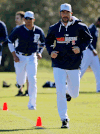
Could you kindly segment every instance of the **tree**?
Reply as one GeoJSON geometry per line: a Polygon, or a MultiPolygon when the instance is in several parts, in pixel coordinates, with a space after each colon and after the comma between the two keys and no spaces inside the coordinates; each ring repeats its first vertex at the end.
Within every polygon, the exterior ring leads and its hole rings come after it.
{"type": "MultiPolygon", "coordinates": [[[[35,13],[35,17],[36,21],[35,20],[36,25],[40,26],[44,31],[46,35],[49,27],[49,26],[59,21],[60,17],[59,18],[60,5],[63,3],[65,3],[65,0],[0,0],[0,16],[1,20],[5,22],[7,26],[8,31],[9,35],[14,26],[15,28],[15,13],[20,10],[25,11],[32,11],[35,13]]],[[[77,17],[82,20],[88,25],[93,22],[94,22],[96,18],[97,18],[100,13],[100,0],[67,0],[67,3],[69,3],[72,5],[73,15],[77,17]]],[[[4,66],[3,70],[8,69],[8,72],[11,67],[11,70],[10,71],[14,71],[14,68],[12,68],[13,64],[10,52],[9,53],[8,47],[5,47],[3,51],[5,52],[3,53],[8,55],[8,60],[7,58],[4,62],[4,66]]],[[[5,55],[4,56],[5,58],[5,55]]]]}

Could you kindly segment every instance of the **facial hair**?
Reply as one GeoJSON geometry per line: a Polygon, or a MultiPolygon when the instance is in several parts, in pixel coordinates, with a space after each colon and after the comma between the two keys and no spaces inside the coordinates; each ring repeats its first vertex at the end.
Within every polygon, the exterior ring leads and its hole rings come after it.
{"type": "Polygon", "coordinates": [[[63,17],[62,20],[64,23],[68,23],[69,19],[68,17],[63,17]],[[64,18],[67,18],[65,21],[64,18]]]}

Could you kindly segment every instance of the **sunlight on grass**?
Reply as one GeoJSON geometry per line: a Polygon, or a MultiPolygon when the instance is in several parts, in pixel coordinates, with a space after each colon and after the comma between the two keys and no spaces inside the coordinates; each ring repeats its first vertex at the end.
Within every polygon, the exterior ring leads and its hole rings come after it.
{"type": "MultiPolygon", "coordinates": [[[[56,89],[54,88],[42,88],[43,84],[47,81],[51,81],[54,82],[52,67],[48,67],[51,64],[47,62],[47,67],[46,68],[42,68],[42,63],[39,63],[38,71],[37,76],[37,88],[38,86],[37,95],[37,110],[33,111],[34,110],[28,110],[27,106],[29,99],[29,97],[15,97],[15,93],[16,94],[18,90],[15,86],[16,80],[16,76],[14,72],[13,73],[1,72],[0,75],[1,76],[0,83],[0,131],[1,133],[10,134],[66,134],[64,133],[73,134],[100,134],[100,94],[96,92],[96,85],[94,76],[92,72],[86,72],[82,78],[81,81],[79,98],[78,96],[76,99],[72,99],[71,102],[68,102],[68,113],[70,120],[70,129],[60,129],[61,125],[61,122],[58,113],[57,109],[56,96],[56,89]],[[39,116],[40,116],[42,120],[42,124],[44,127],[44,129],[35,129],[37,118],[39,116]],[[10,88],[3,88],[2,85],[3,80],[5,80],[8,84],[12,84],[10,88]],[[9,111],[3,111],[2,109],[4,101],[5,102],[7,102],[8,108],[9,111]]],[[[23,89],[25,92],[26,88],[26,83],[23,89]]]]}

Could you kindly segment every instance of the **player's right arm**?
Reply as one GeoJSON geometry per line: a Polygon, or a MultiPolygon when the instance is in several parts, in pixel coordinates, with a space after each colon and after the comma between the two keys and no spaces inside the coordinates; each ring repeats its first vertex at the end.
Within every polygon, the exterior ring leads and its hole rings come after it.
{"type": "Polygon", "coordinates": [[[56,58],[57,57],[59,52],[58,51],[54,51],[53,48],[54,44],[53,46],[55,38],[54,32],[52,27],[49,27],[48,33],[46,38],[45,41],[46,47],[49,54],[50,56],[51,54],[51,58],[56,58]]]}
{"type": "Polygon", "coordinates": [[[16,54],[14,44],[15,41],[18,37],[18,29],[16,29],[12,32],[11,33],[8,39],[8,45],[9,49],[12,54],[13,58],[15,62],[19,62],[19,59],[16,54]]]}
{"type": "Polygon", "coordinates": [[[95,36],[95,31],[92,24],[91,26],[90,24],[89,29],[89,30],[93,38],[93,41],[92,42],[89,46],[90,49],[93,53],[95,57],[97,54],[98,54],[95,48],[93,47],[96,46],[96,40],[94,38],[96,35],[95,36]]]}

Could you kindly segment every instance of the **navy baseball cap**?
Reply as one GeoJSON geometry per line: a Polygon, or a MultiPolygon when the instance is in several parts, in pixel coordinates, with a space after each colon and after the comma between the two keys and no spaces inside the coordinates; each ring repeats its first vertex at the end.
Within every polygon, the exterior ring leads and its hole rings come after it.
{"type": "Polygon", "coordinates": [[[26,18],[26,17],[34,19],[34,12],[30,11],[26,11],[28,12],[25,12],[24,18],[26,18]]]}
{"type": "Polygon", "coordinates": [[[61,4],[60,8],[60,12],[65,10],[71,12],[72,12],[72,8],[70,4],[66,3],[62,4],[61,4]]]}

